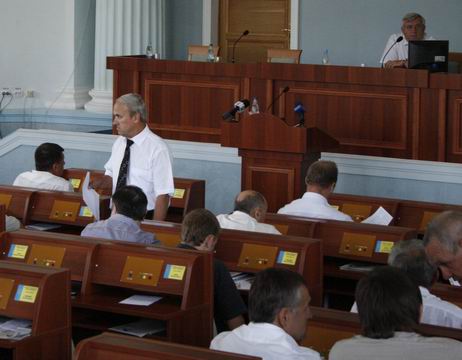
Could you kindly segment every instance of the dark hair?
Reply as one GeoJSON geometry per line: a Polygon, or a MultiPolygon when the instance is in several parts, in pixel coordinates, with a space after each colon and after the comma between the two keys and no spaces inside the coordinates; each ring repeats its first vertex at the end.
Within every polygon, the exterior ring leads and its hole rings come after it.
{"type": "Polygon", "coordinates": [[[245,192],[243,199],[241,193],[236,197],[234,205],[234,210],[243,212],[249,214],[256,208],[264,208],[266,205],[266,201],[263,195],[256,191],[250,190],[245,192]]]}
{"type": "Polygon", "coordinates": [[[388,261],[389,265],[403,270],[416,285],[425,287],[426,288],[430,288],[434,281],[437,270],[436,266],[431,263],[425,251],[425,248],[421,240],[417,239],[412,239],[410,240],[402,240],[395,243],[389,256],[388,261]]]}
{"type": "Polygon", "coordinates": [[[422,299],[419,289],[403,271],[397,268],[386,266],[378,266],[366,276],[359,281],[356,290],[356,299],[363,335],[370,338],[383,339],[394,337],[394,331],[413,331],[419,322],[422,299]]]}
{"type": "Polygon", "coordinates": [[[186,243],[196,246],[200,246],[209,235],[218,236],[220,229],[219,222],[213,213],[206,209],[194,209],[186,215],[182,222],[181,231],[181,240],[186,243]]]}
{"type": "Polygon", "coordinates": [[[423,240],[424,245],[426,246],[433,240],[439,242],[443,248],[455,255],[458,251],[459,246],[458,243],[462,236],[462,212],[451,210],[449,211],[445,211],[439,214],[432,219],[427,226],[423,240]]]}
{"type": "Polygon", "coordinates": [[[286,269],[278,268],[268,268],[258,273],[257,274],[250,290],[248,303],[249,307],[249,320],[253,322],[262,323],[272,323],[279,312],[282,308],[294,308],[298,306],[301,300],[300,288],[307,285],[304,278],[298,273],[286,269]]]}
{"type": "Polygon", "coordinates": [[[112,198],[117,213],[128,217],[134,220],[140,221],[144,219],[147,209],[147,198],[143,191],[139,187],[128,185],[130,186],[125,186],[116,191],[113,195],[112,198]]]}
{"type": "Polygon", "coordinates": [[[55,163],[59,162],[63,159],[63,155],[64,149],[57,144],[53,143],[44,143],[37,147],[35,154],[35,164],[36,170],[41,171],[49,171],[55,163]]]}
{"type": "Polygon", "coordinates": [[[306,185],[317,185],[322,188],[326,188],[337,182],[338,174],[338,170],[335,162],[331,161],[320,160],[315,162],[308,168],[305,180],[306,185]]]}

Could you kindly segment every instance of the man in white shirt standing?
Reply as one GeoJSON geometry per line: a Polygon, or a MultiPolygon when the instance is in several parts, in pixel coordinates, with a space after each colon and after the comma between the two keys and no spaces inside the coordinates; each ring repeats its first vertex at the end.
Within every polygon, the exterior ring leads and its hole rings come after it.
{"type": "Polygon", "coordinates": [[[407,67],[408,53],[408,42],[416,40],[434,40],[433,37],[429,36],[425,33],[425,20],[423,16],[417,13],[409,13],[404,16],[402,20],[401,33],[391,35],[386,45],[380,62],[384,65],[385,68],[403,68],[407,67]],[[401,36],[402,40],[398,42],[397,41],[401,36]]]}
{"type": "Polygon", "coordinates": [[[305,281],[301,275],[286,269],[268,268],[258,273],[251,287],[249,295],[249,325],[242,325],[230,332],[223,332],[212,340],[210,348],[218,350],[260,357],[264,360],[320,360],[320,355],[316,351],[297,345],[305,336],[307,321],[311,316],[309,307],[310,297],[305,281]]]}
{"type": "Polygon", "coordinates": [[[333,207],[328,203],[327,199],[334,190],[338,176],[338,170],[335,162],[319,160],[313,163],[309,168],[305,177],[306,191],[302,198],[295,200],[278,210],[278,214],[282,214],[298,216],[346,221],[352,221],[350,216],[339,211],[333,207]]]}
{"type": "Polygon", "coordinates": [[[282,234],[272,225],[263,223],[266,216],[268,206],[266,200],[262,194],[253,190],[245,190],[238,194],[235,200],[233,213],[229,214],[223,214],[216,216],[222,228],[266,233],[275,234],[282,234]]]}
{"type": "Polygon", "coordinates": [[[174,191],[173,172],[170,152],[167,145],[162,138],[151,132],[147,123],[147,113],[145,103],[139,94],[125,94],[116,100],[113,112],[113,124],[119,135],[112,148],[111,157],[105,165],[105,176],[92,182],[91,186],[96,189],[101,188],[112,189],[112,193],[126,185],[135,185],[142,189],[148,200],[146,219],[165,220],[169,204],[169,200],[174,191]]]}
{"type": "Polygon", "coordinates": [[[62,177],[65,163],[64,158],[64,149],[56,143],[43,143],[35,150],[35,162],[36,170],[25,172],[18,175],[14,181],[13,186],[19,186],[28,187],[46,190],[69,191],[74,191],[71,183],[62,177]]]}

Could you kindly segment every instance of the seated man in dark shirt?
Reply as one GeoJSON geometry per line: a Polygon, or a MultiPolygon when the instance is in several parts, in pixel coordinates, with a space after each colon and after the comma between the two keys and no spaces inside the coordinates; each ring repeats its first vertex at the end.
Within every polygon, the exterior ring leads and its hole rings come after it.
{"type": "MultiPolygon", "coordinates": [[[[246,312],[246,307],[233,281],[227,268],[220,260],[214,259],[214,316],[217,332],[235,329],[245,322],[242,314],[246,312]]],[[[220,231],[220,226],[215,216],[209,211],[205,209],[195,209],[186,215],[182,223],[181,236],[182,242],[177,246],[180,248],[207,251],[213,251],[218,240],[218,236],[220,231]]]]}

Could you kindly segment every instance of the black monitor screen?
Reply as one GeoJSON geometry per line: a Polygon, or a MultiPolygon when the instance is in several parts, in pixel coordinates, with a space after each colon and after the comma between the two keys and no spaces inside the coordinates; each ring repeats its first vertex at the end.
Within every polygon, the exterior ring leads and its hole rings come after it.
{"type": "Polygon", "coordinates": [[[426,69],[432,72],[448,72],[448,50],[449,46],[448,41],[432,40],[427,41],[409,41],[408,56],[408,68],[415,69],[426,69]]]}

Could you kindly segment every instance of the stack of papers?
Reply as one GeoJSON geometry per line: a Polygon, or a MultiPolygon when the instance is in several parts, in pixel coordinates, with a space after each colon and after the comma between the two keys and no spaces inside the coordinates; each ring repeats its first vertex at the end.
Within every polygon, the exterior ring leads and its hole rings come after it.
{"type": "Polygon", "coordinates": [[[255,275],[253,274],[238,272],[232,272],[230,273],[235,284],[237,288],[237,289],[244,290],[250,290],[250,288],[252,284],[255,277],[255,275]]]}
{"type": "Polygon", "coordinates": [[[5,318],[0,318],[0,339],[17,340],[23,339],[31,334],[32,320],[13,319],[5,318]]]}
{"type": "Polygon", "coordinates": [[[165,324],[161,321],[146,319],[141,320],[110,328],[109,330],[139,337],[143,337],[149,335],[161,332],[165,330],[165,324]]]}

